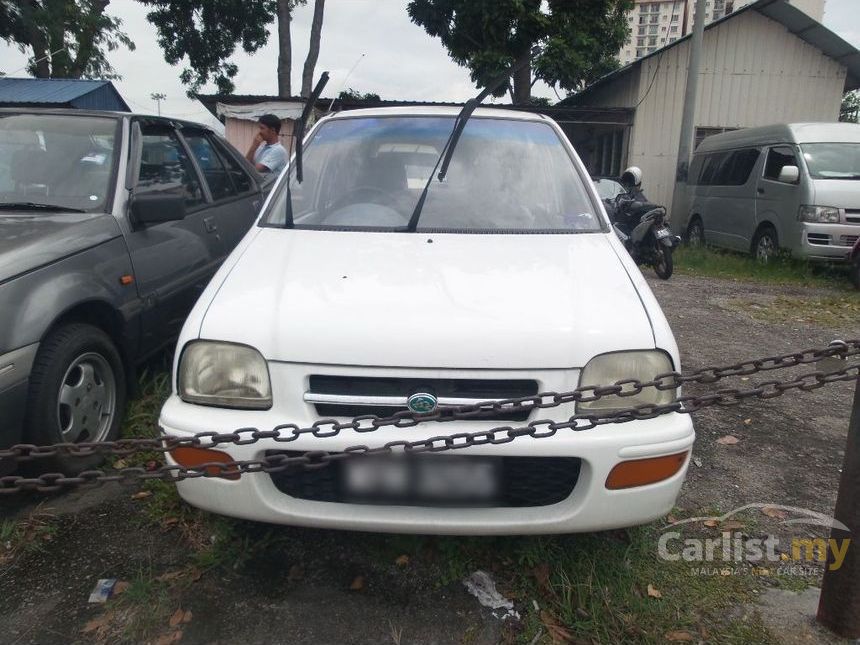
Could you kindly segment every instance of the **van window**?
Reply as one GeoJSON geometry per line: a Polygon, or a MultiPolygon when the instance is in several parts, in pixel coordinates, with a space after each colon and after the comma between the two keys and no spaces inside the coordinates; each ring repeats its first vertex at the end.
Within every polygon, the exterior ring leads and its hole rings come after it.
{"type": "Polygon", "coordinates": [[[845,179],[856,180],[860,179],[860,143],[816,143],[802,145],[801,148],[811,177],[815,179],[845,179]]]}
{"type": "Polygon", "coordinates": [[[794,151],[790,147],[784,146],[772,148],[769,150],[764,172],[764,178],[770,180],[777,181],[784,166],[797,166],[798,164],[794,151]]]}
{"type": "Polygon", "coordinates": [[[760,150],[755,148],[736,150],[730,153],[721,165],[713,180],[713,185],[732,186],[738,186],[746,184],[760,154],[760,150]]]}
{"type": "Polygon", "coordinates": [[[718,172],[722,164],[728,156],[727,152],[710,153],[705,157],[702,168],[701,174],[697,183],[699,185],[713,185],[718,172]]]}

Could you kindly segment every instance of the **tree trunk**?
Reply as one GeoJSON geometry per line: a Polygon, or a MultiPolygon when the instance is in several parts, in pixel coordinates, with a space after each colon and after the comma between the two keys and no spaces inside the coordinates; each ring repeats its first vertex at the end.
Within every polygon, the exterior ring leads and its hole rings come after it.
{"type": "Polygon", "coordinates": [[[51,74],[50,64],[47,57],[49,53],[47,40],[41,26],[42,20],[36,19],[36,13],[41,10],[34,0],[29,0],[19,5],[23,20],[27,26],[29,43],[33,51],[33,61],[30,65],[30,70],[36,78],[50,78],[51,74]]]}
{"type": "Polygon", "coordinates": [[[278,82],[278,95],[282,98],[287,98],[291,96],[291,36],[290,32],[291,24],[291,9],[289,0],[278,0],[277,5],[278,38],[279,42],[279,50],[277,74],[278,82]]]}
{"type": "Polygon", "coordinates": [[[81,31],[77,38],[78,42],[78,46],[77,55],[73,62],[69,56],[69,71],[68,76],[74,78],[80,78],[84,75],[95,48],[95,39],[99,32],[98,23],[106,8],[110,0],[97,0],[92,2],[85,23],[87,27],[81,31]]]}
{"type": "Polygon", "coordinates": [[[309,97],[312,91],[314,70],[318,60],[324,11],[325,0],[315,0],[313,20],[311,28],[309,48],[307,57],[305,61],[303,70],[301,96],[305,98],[309,97]]]}
{"type": "MultiPolygon", "coordinates": [[[[530,63],[522,66],[513,76],[514,94],[514,104],[520,105],[529,103],[530,99],[531,83],[531,70],[530,63]]],[[[516,64],[530,60],[531,52],[527,51],[517,59],[516,64]]]]}

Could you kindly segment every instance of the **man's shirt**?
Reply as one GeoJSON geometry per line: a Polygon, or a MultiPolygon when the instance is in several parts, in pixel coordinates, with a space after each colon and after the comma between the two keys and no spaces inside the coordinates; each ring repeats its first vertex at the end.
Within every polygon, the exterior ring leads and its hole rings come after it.
{"type": "Polygon", "coordinates": [[[260,164],[269,169],[269,171],[278,175],[287,163],[287,153],[284,147],[279,143],[274,144],[263,144],[258,147],[254,154],[254,160],[255,164],[260,164]]]}

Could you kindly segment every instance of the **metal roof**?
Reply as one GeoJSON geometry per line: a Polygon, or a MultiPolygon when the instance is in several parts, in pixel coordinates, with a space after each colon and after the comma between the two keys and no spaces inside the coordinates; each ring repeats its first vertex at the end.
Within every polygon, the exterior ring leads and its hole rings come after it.
{"type": "MultiPolygon", "coordinates": [[[[705,30],[712,29],[749,11],[755,11],[781,24],[792,34],[820,50],[824,54],[847,67],[846,91],[860,88],[860,51],[835,33],[786,0],[758,0],[727,15],[705,26],[705,30]]],[[[646,59],[657,56],[691,38],[693,33],[688,33],[677,40],[602,77],[578,93],[559,102],[558,106],[576,105],[593,89],[635,69],[646,59]]]]}
{"type": "Polygon", "coordinates": [[[110,81],[101,80],[16,78],[0,77],[0,105],[42,105],[73,106],[80,103],[82,107],[131,111],[128,106],[110,81]]]}

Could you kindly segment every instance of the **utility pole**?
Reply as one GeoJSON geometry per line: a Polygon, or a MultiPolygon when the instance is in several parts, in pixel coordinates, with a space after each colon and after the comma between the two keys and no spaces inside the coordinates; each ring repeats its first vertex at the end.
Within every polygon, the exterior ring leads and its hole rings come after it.
{"type": "Polygon", "coordinates": [[[697,93],[700,70],[706,11],[706,0],[697,0],[688,64],[686,87],[676,170],[675,185],[670,218],[680,211],[684,201],[688,171],[691,157],[694,131],[697,93]]]}
{"type": "Polygon", "coordinates": [[[166,95],[162,93],[150,93],[151,100],[156,101],[157,105],[157,110],[158,116],[162,116],[161,115],[160,105],[161,101],[166,100],[166,95]]]}

